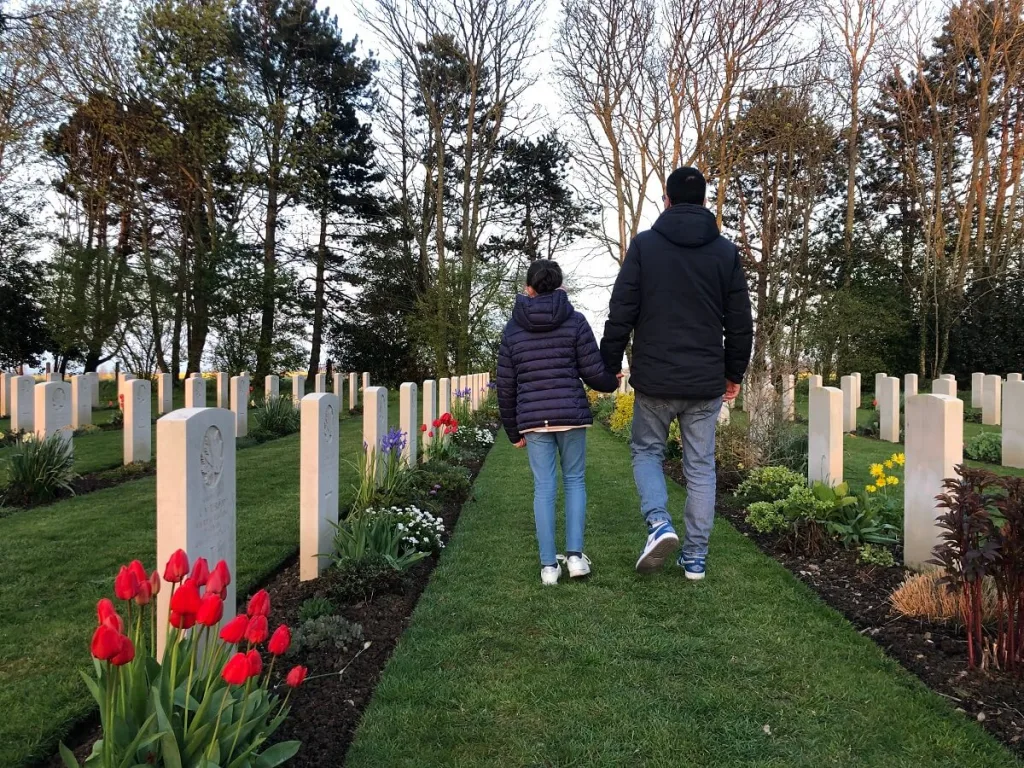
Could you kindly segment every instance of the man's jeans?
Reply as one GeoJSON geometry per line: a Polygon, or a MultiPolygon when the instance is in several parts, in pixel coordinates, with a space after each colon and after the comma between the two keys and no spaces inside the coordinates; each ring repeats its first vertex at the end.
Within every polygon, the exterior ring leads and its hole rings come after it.
{"type": "Polygon", "coordinates": [[[556,565],[556,521],[557,467],[560,459],[563,478],[566,520],[566,552],[582,552],[585,524],[587,499],[585,481],[586,447],[586,428],[577,428],[558,432],[529,432],[524,435],[530,464],[534,478],[534,508],[536,531],[542,565],[556,565]]]}
{"type": "Polygon", "coordinates": [[[713,526],[716,495],[715,443],[717,421],[723,399],[704,400],[660,399],[645,396],[636,392],[631,443],[634,475],[641,501],[641,512],[649,527],[661,522],[673,522],[667,509],[668,497],[663,462],[671,421],[678,419],[682,440],[682,465],[687,484],[687,497],[685,505],[685,533],[682,552],[685,557],[703,557],[707,555],[709,538],[713,526]]]}

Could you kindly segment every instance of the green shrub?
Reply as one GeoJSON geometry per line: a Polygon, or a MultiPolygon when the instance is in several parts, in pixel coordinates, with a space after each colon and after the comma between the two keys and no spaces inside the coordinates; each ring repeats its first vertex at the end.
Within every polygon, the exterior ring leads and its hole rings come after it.
{"type": "Polygon", "coordinates": [[[304,601],[300,607],[298,617],[301,624],[326,616],[333,615],[337,613],[336,607],[330,599],[322,596],[315,596],[304,601]]]}
{"type": "Polygon", "coordinates": [[[806,486],[805,476],[784,466],[769,466],[752,469],[746,479],[736,490],[736,495],[741,496],[751,501],[774,501],[788,498],[792,486],[806,486]]]}
{"type": "Polygon", "coordinates": [[[103,431],[100,426],[93,424],[84,424],[74,431],[74,435],[75,437],[99,433],[103,431]]]}
{"type": "Polygon", "coordinates": [[[757,531],[761,533],[771,533],[785,531],[788,527],[788,522],[783,514],[781,501],[770,502],[766,501],[759,501],[750,505],[747,509],[746,521],[757,531]]]}
{"type": "Polygon", "coordinates": [[[39,503],[51,500],[63,493],[73,493],[72,482],[78,477],[74,470],[74,459],[71,441],[58,434],[53,435],[42,441],[36,440],[31,434],[24,437],[8,458],[8,482],[3,491],[3,500],[5,504],[22,505],[39,503]]]}
{"type": "Polygon", "coordinates": [[[878,546],[871,544],[866,544],[860,547],[857,559],[859,563],[864,564],[876,565],[884,567],[893,567],[895,564],[895,559],[891,550],[883,546],[878,546]]]}
{"type": "Polygon", "coordinates": [[[299,430],[301,417],[291,398],[287,396],[275,398],[265,398],[261,407],[254,410],[254,426],[250,434],[258,443],[292,434],[299,430]]]}
{"type": "Polygon", "coordinates": [[[413,492],[415,497],[428,502],[432,501],[440,503],[461,503],[469,498],[471,490],[471,472],[464,467],[451,465],[434,459],[421,465],[413,480],[413,492]]]}
{"type": "Polygon", "coordinates": [[[983,410],[971,407],[965,407],[964,412],[964,417],[965,423],[983,424],[983,410]]]}
{"type": "Polygon", "coordinates": [[[992,432],[985,432],[972,437],[965,445],[965,455],[972,460],[997,464],[1002,464],[1002,438],[1000,433],[992,432]]]}
{"type": "Polygon", "coordinates": [[[400,521],[397,516],[386,514],[368,514],[364,512],[356,512],[337,524],[333,545],[332,556],[336,564],[349,560],[359,560],[372,556],[382,557],[396,570],[403,571],[428,556],[429,552],[419,551],[416,546],[406,540],[406,534],[399,526],[400,521]]]}
{"type": "Polygon", "coordinates": [[[371,555],[358,560],[346,560],[325,571],[320,580],[319,592],[339,604],[362,602],[369,599],[375,594],[395,593],[401,591],[403,584],[402,573],[396,569],[383,557],[371,555]]]}
{"type": "Polygon", "coordinates": [[[363,634],[361,625],[336,615],[327,615],[303,622],[293,636],[289,653],[300,653],[304,651],[323,649],[330,649],[345,651],[362,641],[363,634]]]}

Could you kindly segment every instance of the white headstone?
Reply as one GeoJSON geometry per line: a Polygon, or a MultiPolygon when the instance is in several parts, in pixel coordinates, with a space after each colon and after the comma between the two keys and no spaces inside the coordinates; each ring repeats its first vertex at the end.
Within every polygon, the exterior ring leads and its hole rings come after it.
{"type": "Polygon", "coordinates": [[[349,396],[349,409],[354,410],[358,407],[359,401],[358,375],[353,372],[348,374],[349,396]]]}
{"type": "Polygon", "coordinates": [[[368,387],[363,392],[363,440],[367,454],[367,472],[376,469],[378,479],[382,468],[381,455],[381,442],[387,433],[388,427],[388,393],[385,387],[368,387]]]}
{"type": "Polygon", "coordinates": [[[941,374],[940,378],[948,380],[956,381],[956,376],[953,374],[941,374]]]}
{"type": "Polygon", "coordinates": [[[45,378],[45,382],[47,383],[60,382],[64,380],[60,372],[46,372],[45,378]]]}
{"type": "Polygon", "coordinates": [[[370,372],[362,372],[362,389],[364,390],[371,386],[370,381],[370,372]]]}
{"type": "Polygon", "coordinates": [[[1002,425],[1002,466],[1024,469],[1024,381],[1015,380],[1006,382],[1003,388],[1002,425]]]}
{"type": "Polygon", "coordinates": [[[451,390],[452,384],[450,378],[440,378],[438,381],[438,416],[451,412],[451,390]]]}
{"type": "Polygon", "coordinates": [[[200,408],[206,408],[206,383],[204,378],[198,375],[194,375],[184,381],[184,406],[187,409],[200,408]]]}
{"type": "Polygon", "coordinates": [[[782,379],[782,407],[784,419],[788,421],[794,421],[796,416],[795,407],[795,376],[791,374],[789,375],[784,375],[782,379]]]}
{"type": "Polygon", "coordinates": [[[823,378],[821,375],[813,374],[809,376],[808,382],[808,386],[809,390],[814,388],[823,386],[823,378]]]}
{"type": "Polygon", "coordinates": [[[729,425],[731,421],[731,410],[732,406],[729,402],[723,401],[718,418],[718,423],[724,425],[729,425]]]}
{"type": "Polygon", "coordinates": [[[20,432],[30,432],[34,430],[35,424],[34,377],[22,375],[12,377],[10,381],[11,397],[11,406],[10,417],[12,430],[20,432]]]}
{"type": "Polygon", "coordinates": [[[299,409],[301,401],[305,395],[305,376],[301,374],[295,374],[292,379],[292,394],[293,404],[299,409]]]}
{"type": "Polygon", "coordinates": [[[62,382],[46,382],[38,384],[34,387],[35,413],[35,434],[37,439],[41,441],[54,434],[59,434],[66,440],[70,441],[72,437],[71,418],[71,389],[69,383],[62,382]]]}
{"type": "Polygon", "coordinates": [[[100,376],[99,371],[91,371],[85,375],[89,377],[89,394],[92,395],[92,408],[100,408],[100,376]]]}
{"type": "Polygon", "coordinates": [[[132,380],[124,383],[124,396],[123,461],[125,465],[137,462],[149,462],[152,457],[151,392],[151,383],[147,380],[132,380]]]}
{"type": "Polygon", "coordinates": [[[859,403],[859,399],[857,391],[857,381],[855,375],[848,375],[841,378],[841,383],[843,399],[842,417],[842,428],[844,432],[852,432],[856,431],[857,425],[857,411],[859,403]]]}
{"type": "Polygon", "coordinates": [[[399,424],[401,431],[406,435],[406,445],[402,453],[404,459],[409,467],[415,468],[418,460],[418,444],[421,423],[418,417],[418,388],[415,383],[407,382],[400,385],[400,419],[399,424]]]}
{"type": "Polygon", "coordinates": [[[173,410],[173,382],[171,374],[167,373],[157,374],[157,406],[158,416],[165,415],[173,410]]]}
{"type": "Polygon", "coordinates": [[[216,384],[216,407],[226,409],[230,408],[230,377],[228,373],[224,372],[217,372],[215,376],[216,384]]]}
{"type": "Polygon", "coordinates": [[[0,372],[0,418],[5,418],[10,416],[10,402],[11,401],[10,390],[12,376],[5,372],[0,372]]]}
{"type": "MultiPolygon", "coordinates": [[[[844,414],[846,397],[841,390],[830,387],[819,387],[810,389],[809,396],[808,456],[808,478],[810,482],[822,482],[833,486],[842,483],[844,470],[843,455],[844,414]]],[[[844,377],[844,381],[848,379],[852,381],[852,377],[844,377]]]]}
{"type": "Polygon", "coordinates": [[[421,422],[426,429],[421,430],[425,457],[428,452],[427,450],[433,439],[431,435],[434,429],[433,422],[439,418],[437,407],[437,383],[433,380],[425,380],[423,383],[422,406],[422,417],[421,422]]]}
{"type": "Polygon", "coordinates": [[[300,408],[301,419],[300,476],[300,581],[316,579],[331,561],[327,554],[331,552],[334,528],[338,521],[339,503],[339,399],[335,394],[315,393],[304,396],[300,408]]]}
{"type": "Polygon", "coordinates": [[[880,400],[880,389],[882,385],[883,380],[887,377],[887,373],[881,372],[883,373],[876,373],[874,387],[874,399],[880,400]]]}
{"type": "Polygon", "coordinates": [[[327,392],[327,377],[325,373],[318,373],[315,375],[314,386],[314,393],[323,393],[327,392]]]}
{"type": "Polygon", "coordinates": [[[918,395],[919,382],[917,374],[906,374],[904,378],[904,399],[918,395]]]}
{"type": "Polygon", "coordinates": [[[904,510],[904,561],[909,568],[922,569],[933,556],[932,551],[939,542],[940,531],[935,521],[940,512],[937,508],[936,496],[943,492],[942,481],[955,476],[954,468],[963,462],[963,402],[955,397],[931,394],[915,396],[906,400],[906,448],[904,510]]]}
{"type": "Polygon", "coordinates": [[[900,382],[898,378],[885,376],[877,382],[876,397],[878,401],[880,417],[880,439],[887,442],[900,443],[900,382]]]}
{"type": "Polygon", "coordinates": [[[345,381],[344,374],[339,372],[333,372],[333,393],[338,399],[338,406],[337,411],[340,413],[343,409],[343,393],[345,381]]]}
{"type": "Polygon", "coordinates": [[[279,377],[276,375],[267,375],[265,378],[265,393],[264,397],[266,401],[275,401],[280,397],[279,388],[279,377]]]}
{"type": "Polygon", "coordinates": [[[860,372],[855,372],[852,374],[856,380],[856,398],[857,406],[859,409],[862,401],[862,376],[860,372]]]}
{"type": "Polygon", "coordinates": [[[71,377],[71,427],[76,430],[91,423],[92,402],[89,377],[83,375],[76,375],[71,377]]]}
{"type": "MultiPolygon", "coordinates": [[[[235,616],[238,573],[236,567],[236,464],[233,414],[228,410],[209,408],[175,410],[157,421],[157,472],[156,476],[157,512],[157,563],[162,567],[177,549],[185,550],[191,563],[204,556],[212,569],[219,560],[224,560],[232,577],[224,605],[223,623],[235,616]]],[[[165,586],[158,595],[158,655],[163,652],[171,590],[165,586]]]]}
{"type": "Polygon", "coordinates": [[[236,438],[245,437],[248,431],[248,423],[249,381],[247,377],[241,376],[235,376],[230,379],[230,410],[234,413],[236,428],[235,434],[236,438]]]}
{"type": "Polygon", "coordinates": [[[1002,423],[1002,378],[998,375],[987,375],[984,380],[983,393],[983,414],[982,423],[986,425],[997,426],[1002,423]]]}
{"type": "Polygon", "coordinates": [[[1024,381],[1024,376],[1020,373],[1009,373],[1006,378],[1006,382],[1019,382],[1024,381]]]}
{"type": "Polygon", "coordinates": [[[957,385],[955,379],[941,378],[934,380],[932,384],[932,395],[942,395],[952,397],[957,397],[957,385]]]}
{"type": "Polygon", "coordinates": [[[982,408],[983,402],[983,393],[985,374],[982,372],[973,372],[971,379],[971,407],[977,409],[982,408]]]}

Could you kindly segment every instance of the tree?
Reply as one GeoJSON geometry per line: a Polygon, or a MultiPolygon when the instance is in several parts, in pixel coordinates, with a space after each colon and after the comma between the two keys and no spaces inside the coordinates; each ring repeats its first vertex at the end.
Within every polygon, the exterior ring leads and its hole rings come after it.
{"type": "Polygon", "coordinates": [[[50,347],[51,342],[38,296],[43,280],[42,266],[31,258],[35,234],[31,229],[28,216],[13,209],[8,202],[0,201],[0,326],[5,330],[0,336],[0,367],[11,368],[23,365],[35,366],[39,364],[39,356],[50,347]]]}

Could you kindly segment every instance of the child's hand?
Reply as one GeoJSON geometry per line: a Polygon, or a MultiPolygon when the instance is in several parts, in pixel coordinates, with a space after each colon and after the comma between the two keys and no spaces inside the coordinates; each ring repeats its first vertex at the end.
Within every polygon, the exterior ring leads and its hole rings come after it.
{"type": "Polygon", "coordinates": [[[525,448],[526,444],[525,438],[521,438],[518,442],[514,443],[514,447],[518,449],[525,448]]]}

